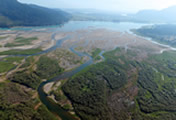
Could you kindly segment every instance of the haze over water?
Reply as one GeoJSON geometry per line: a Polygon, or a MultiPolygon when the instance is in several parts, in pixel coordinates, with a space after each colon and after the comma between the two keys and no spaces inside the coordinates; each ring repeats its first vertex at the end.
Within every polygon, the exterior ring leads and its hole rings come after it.
{"type": "Polygon", "coordinates": [[[170,6],[176,5],[176,0],[53,0],[49,2],[47,1],[49,0],[18,0],[21,2],[26,3],[30,3],[39,5],[52,8],[77,8],[77,9],[81,8],[88,9],[97,9],[110,11],[123,12],[132,13],[136,12],[140,10],[147,9],[155,9],[159,10],[162,9],[167,8],[170,6]]]}

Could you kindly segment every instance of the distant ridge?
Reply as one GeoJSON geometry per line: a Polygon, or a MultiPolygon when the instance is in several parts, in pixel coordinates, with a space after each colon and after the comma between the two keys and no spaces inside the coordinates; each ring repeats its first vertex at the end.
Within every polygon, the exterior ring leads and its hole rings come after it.
{"type": "Polygon", "coordinates": [[[137,19],[141,19],[146,21],[157,22],[169,22],[176,23],[176,6],[172,6],[165,9],[161,10],[144,10],[140,11],[135,15],[133,16],[137,19]]]}
{"type": "Polygon", "coordinates": [[[52,25],[58,25],[62,24],[70,19],[71,15],[67,13],[60,10],[55,11],[57,10],[42,7],[34,5],[23,4],[18,2],[17,0],[0,0],[0,27],[5,27],[22,26],[35,26],[52,25]]]}

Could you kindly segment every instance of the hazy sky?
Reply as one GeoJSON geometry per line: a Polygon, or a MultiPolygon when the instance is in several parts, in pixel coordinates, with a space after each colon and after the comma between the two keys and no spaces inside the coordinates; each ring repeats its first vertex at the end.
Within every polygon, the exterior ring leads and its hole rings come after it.
{"type": "Polygon", "coordinates": [[[17,0],[26,3],[31,3],[41,5],[46,7],[55,8],[89,8],[100,9],[112,11],[136,12],[139,10],[144,9],[159,9],[166,8],[170,6],[176,5],[176,0],[17,0]]]}

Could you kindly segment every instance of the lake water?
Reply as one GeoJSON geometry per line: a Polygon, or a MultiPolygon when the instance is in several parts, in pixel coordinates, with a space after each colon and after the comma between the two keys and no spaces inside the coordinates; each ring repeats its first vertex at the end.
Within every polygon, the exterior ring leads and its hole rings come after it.
{"type": "Polygon", "coordinates": [[[107,29],[114,30],[122,32],[129,31],[130,29],[134,29],[139,28],[143,26],[149,25],[153,25],[151,24],[136,23],[126,22],[108,22],[92,21],[71,21],[61,26],[57,25],[53,26],[35,27],[22,27],[6,28],[0,28],[0,30],[19,30],[28,31],[35,30],[35,31],[39,30],[43,30],[51,28],[51,29],[55,28],[59,31],[72,31],[84,29],[91,28],[103,28],[107,29]]]}
{"type": "Polygon", "coordinates": [[[139,28],[143,26],[150,25],[148,24],[137,23],[123,22],[118,23],[112,22],[102,22],[86,21],[70,21],[61,28],[58,30],[67,31],[72,31],[84,29],[91,28],[103,28],[107,29],[114,30],[122,32],[129,31],[131,29],[139,28]]]}

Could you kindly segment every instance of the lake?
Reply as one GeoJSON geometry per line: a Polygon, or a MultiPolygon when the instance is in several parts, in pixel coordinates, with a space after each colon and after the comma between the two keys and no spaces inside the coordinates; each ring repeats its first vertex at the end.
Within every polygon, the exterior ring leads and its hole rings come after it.
{"type": "Polygon", "coordinates": [[[143,26],[149,25],[153,25],[151,24],[138,23],[126,22],[108,22],[92,21],[68,21],[70,22],[63,24],[65,25],[59,26],[60,25],[49,26],[33,27],[22,27],[6,28],[0,28],[0,30],[19,30],[28,31],[35,30],[35,31],[39,30],[52,29],[56,28],[59,31],[72,31],[84,29],[93,28],[93,29],[100,28],[106,29],[120,31],[118,32],[123,32],[127,31],[127,32],[131,29],[135,29],[139,28],[143,26]]]}

